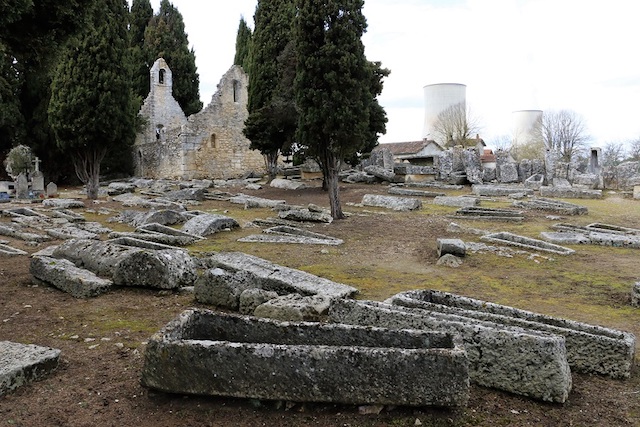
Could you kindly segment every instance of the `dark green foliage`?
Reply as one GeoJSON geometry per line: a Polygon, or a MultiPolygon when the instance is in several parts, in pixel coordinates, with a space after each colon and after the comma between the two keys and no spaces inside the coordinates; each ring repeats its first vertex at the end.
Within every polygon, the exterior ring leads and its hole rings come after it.
{"type": "Polygon", "coordinates": [[[292,143],[296,125],[296,115],[292,89],[296,65],[295,45],[292,41],[292,25],[295,15],[293,0],[262,0],[258,2],[254,17],[255,29],[252,40],[249,67],[249,98],[248,103],[249,117],[245,123],[244,134],[251,142],[251,148],[258,150],[266,157],[270,177],[275,177],[279,153],[283,147],[292,143]]]}
{"type": "Polygon", "coordinates": [[[159,11],[151,20],[145,32],[144,50],[147,64],[151,65],[157,58],[164,58],[172,72],[173,78],[173,95],[187,116],[200,111],[203,105],[200,100],[199,89],[199,80],[195,60],[195,52],[190,49],[182,15],[168,0],[162,0],[159,11]]]}
{"type": "Polygon", "coordinates": [[[21,85],[20,76],[15,66],[13,56],[8,53],[0,40],[0,152],[5,152],[13,146],[17,144],[24,135],[24,122],[20,108],[19,92],[21,85]]]}
{"type": "Polygon", "coordinates": [[[245,20],[244,17],[241,17],[237,34],[236,43],[236,51],[234,59],[234,65],[239,65],[247,72],[249,72],[249,57],[252,38],[252,33],[245,20]]]}
{"type": "Polygon", "coordinates": [[[380,68],[380,64],[367,62],[361,38],[366,29],[366,20],[362,13],[363,0],[330,0],[322,2],[311,0],[298,0],[298,23],[296,31],[298,62],[295,90],[299,116],[297,136],[300,143],[306,146],[309,154],[319,159],[329,193],[332,215],[335,219],[343,217],[338,190],[338,173],[340,163],[374,144],[378,132],[383,131],[386,120],[384,113],[375,99],[382,89],[382,78],[389,72],[380,68]]]}
{"type": "Polygon", "coordinates": [[[134,93],[138,98],[138,104],[140,105],[150,91],[150,82],[149,69],[152,64],[147,63],[147,59],[143,50],[145,33],[147,27],[153,16],[153,9],[149,0],[133,0],[130,13],[130,26],[129,30],[130,36],[131,56],[133,72],[133,87],[134,93]]]}
{"type": "Polygon", "coordinates": [[[86,184],[89,198],[97,198],[100,164],[107,151],[125,151],[133,141],[135,115],[130,80],[130,68],[128,62],[128,8],[125,0],[103,0],[96,5],[93,16],[93,25],[88,25],[84,31],[68,45],[56,70],[52,85],[52,94],[48,112],[51,126],[55,133],[57,145],[72,157],[78,177],[86,184]]]}
{"type": "MultiPolygon", "coordinates": [[[[11,102],[11,109],[18,102],[20,110],[20,118],[12,112],[10,129],[5,128],[14,140],[0,139],[0,147],[13,144],[18,140],[32,147],[36,155],[42,159],[46,176],[59,182],[59,177],[64,176],[70,165],[67,157],[63,156],[56,150],[53,134],[48,123],[47,111],[50,95],[51,74],[58,60],[61,48],[69,37],[86,24],[86,18],[95,0],[69,0],[65,1],[53,0],[0,0],[0,43],[5,47],[5,61],[11,62],[10,76],[20,75],[18,81],[7,81],[4,73],[5,83],[12,87],[11,92],[18,99],[11,102]]],[[[7,72],[6,63],[2,73],[7,72]]]]}

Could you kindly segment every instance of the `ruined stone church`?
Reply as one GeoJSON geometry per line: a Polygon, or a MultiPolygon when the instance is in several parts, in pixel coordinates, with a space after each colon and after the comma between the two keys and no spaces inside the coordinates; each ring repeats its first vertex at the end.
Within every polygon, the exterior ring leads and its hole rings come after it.
{"type": "Polygon", "coordinates": [[[242,133],[244,122],[248,116],[247,104],[248,98],[248,76],[241,67],[233,65],[223,76],[209,105],[199,112],[187,117],[172,94],[172,73],[164,59],[160,58],[155,61],[150,71],[150,92],[143,104],[139,113],[145,120],[145,128],[137,136],[134,148],[135,175],[142,177],[176,179],[220,179],[237,178],[252,172],[262,174],[266,172],[265,162],[260,152],[249,148],[250,142],[242,133]]]}

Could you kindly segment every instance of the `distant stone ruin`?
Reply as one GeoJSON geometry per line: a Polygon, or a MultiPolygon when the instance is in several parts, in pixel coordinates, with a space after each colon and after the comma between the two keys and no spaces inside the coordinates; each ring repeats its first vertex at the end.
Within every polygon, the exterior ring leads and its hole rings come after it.
{"type": "Polygon", "coordinates": [[[150,70],[151,80],[150,92],[144,102],[139,114],[146,119],[147,126],[137,137],[134,147],[135,176],[152,178],[213,179],[222,179],[240,177],[250,173],[264,174],[266,169],[263,157],[258,151],[249,149],[250,142],[242,133],[244,122],[248,116],[247,103],[248,76],[241,67],[235,65],[223,76],[209,105],[201,111],[187,118],[172,94],[172,73],[164,59],[158,58],[150,70]]]}
{"type": "Polygon", "coordinates": [[[507,151],[498,150],[494,153],[481,143],[473,147],[456,146],[444,149],[431,140],[420,143],[381,144],[375,149],[370,158],[365,159],[357,170],[343,176],[344,182],[382,182],[413,184],[418,183],[426,183],[435,181],[452,185],[472,184],[477,195],[504,195],[514,193],[529,195],[535,190],[548,197],[589,198],[602,198],[602,189],[613,189],[631,192],[638,186],[640,193],[640,161],[626,162],[614,167],[603,167],[600,162],[601,149],[592,147],[588,167],[583,172],[576,164],[562,162],[558,153],[552,149],[544,152],[544,160],[538,159],[516,161],[507,151]],[[428,141],[430,149],[428,166],[424,166],[425,160],[423,150],[428,141]],[[408,152],[412,149],[418,151],[408,152]]]}

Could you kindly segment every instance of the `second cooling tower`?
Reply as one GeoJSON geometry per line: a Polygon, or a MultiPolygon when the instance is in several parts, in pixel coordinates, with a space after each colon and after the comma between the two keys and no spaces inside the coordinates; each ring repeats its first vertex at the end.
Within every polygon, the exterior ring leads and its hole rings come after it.
{"type": "Polygon", "coordinates": [[[425,115],[423,131],[423,139],[433,139],[433,127],[437,120],[439,115],[450,107],[460,104],[466,112],[466,85],[457,83],[439,83],[424,86],[425,111],[425,115]]]}

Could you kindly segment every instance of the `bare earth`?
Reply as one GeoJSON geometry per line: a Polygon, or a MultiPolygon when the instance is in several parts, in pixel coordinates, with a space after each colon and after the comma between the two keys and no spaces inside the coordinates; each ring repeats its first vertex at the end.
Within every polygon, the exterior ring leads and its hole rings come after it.
{"type": "MultiPolygon", "coordinates": [[[[154,426],[640,426],[640,372],[635,368],[630,379],[622,380],[573,373],[573,389],[566,404],[549,404],[472,385],[469,406],[456,410],[401,407],[384,409],[379,414],[361,415],[357,406],[256,401],[213,397],[170,395],[145,389],[139,384],[146,339],[184,309],[199,305],[189,293],[170,293],[147,289],[119,288],[94,299],[80,300],[51,287],[33,284],[28,270],[29,258],[23,256],[0,258],[0,339],[62,349],[60,368],[49,377],[0,397],[0,426],[154,426]]],[[[244,225],[241,230],[210,237],[206,243],[189,248],[194,254],[220,250],[241,250],[290,267],[299,268],[361,289],[360,298],[380,300],[405,289],[435,288],[544,313],[625,330],[640,336],[640,310],[629,307],[630,286],[640,279],[639,250],[581,247],[572,257],[505,258],[490,254],[469,254],[459,269],[436,266],[435,238],[444,236],[479,241],[473,234],[454,235],[446,230],[455,209],[432,206],[427,199],[421,212],[401,213],[349,205],[360,202],[365,193],[386,194],[387,186],[345,185],[340,189],[345,210],[354,215],[329,225],[315,225],[311,230],[346,240],[344,245],[334,248],[311,246],[238,243],[235,239],[261,230],[244,226],[252,219],[276,216],[266,208],[248,211],[226,202],[208,201],[192,209],[226,212],[244,225]]],[[[583,224],[598,221],[640,229],[640,202],[613,196],[597,205],[589,201],[590,216],[561,220],[583,224]]],[[[299,204],[313,203],[328,207],[328,196],[318,188],[285,192],[267,187],[258,191],[226,189],[299,204]]],[[[527,224],[468,223],[472,227],[511,231],[534,237],[553,223],[542,213],[527,213],[527,224]]],[[[32,253],[46,246],[30,247],[21,241],[0,236],[11,245],[32,253]]],[[[122,209],[121,205],[102,198],[99,208],[122,209]]],[[[108,214],[90,217],[112,227],[116,226],[106,222],[108,214]]]]}

